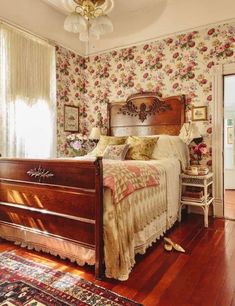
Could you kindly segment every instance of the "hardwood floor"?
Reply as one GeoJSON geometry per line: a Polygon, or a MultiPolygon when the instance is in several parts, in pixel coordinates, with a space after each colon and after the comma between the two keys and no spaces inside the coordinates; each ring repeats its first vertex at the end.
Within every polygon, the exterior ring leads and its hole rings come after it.
{"type": "Polygon", "coordinates": [[[225,190],[224,193],[224,213],[225,217],[231,219],[235,220],[235,190],[225,190]]]}
{"type": "Polygon", "coordinates": [[[17,254],[48,265],[66,272],[73,273],[122,295],[141,303],[146,306],[235,306],[235,221],[220,219],[210,219],[208,229],[203,228],[203,217],[198,215],[188,215],[183,220],[181,224],[178,224],[166,235],[174,241],[181,244],[186,250],[186,254],[175,252],[170,252],[164,251],[162,240],[156,244],[143,256],[137,256],[137,263],[132,272],[128,281],[122,282],[106,279],[103,281],[95,281],[93,273],[93,268],[89,267],[81,268],[73,264],[68,261],[64,261],[49,255],[45,255],[17,247],[10,243],[3,241],[0,244],[0,251],[9,250],[15,250],[17,254]]]}

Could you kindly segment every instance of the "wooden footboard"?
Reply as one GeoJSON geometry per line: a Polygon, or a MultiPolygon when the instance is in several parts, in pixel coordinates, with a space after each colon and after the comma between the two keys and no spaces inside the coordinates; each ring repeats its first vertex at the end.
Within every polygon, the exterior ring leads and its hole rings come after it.
{"type": "Polygon", "coordinates": [[[96,258],[95,274],[97,278],[101,277],[103,262],[103,184],[102,161],[99,157],[94,161],[83,161],[63,159],[48,160],[30,159],[10,159],[0,158],[0,222],[9,226],[33,230],[45,233],[46,232],[51,236],[74,242],[79,245],[87,247],[95,250],[96,258]]]}

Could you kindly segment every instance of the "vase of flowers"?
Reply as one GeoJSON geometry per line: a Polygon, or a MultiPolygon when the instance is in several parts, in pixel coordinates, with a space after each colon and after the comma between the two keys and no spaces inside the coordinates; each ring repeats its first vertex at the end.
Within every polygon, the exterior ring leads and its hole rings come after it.
{"type": "Polygon", "coordinates": [[[200,165],[201,159],[202,161],[203,156],[206,156],[208,152],[207,147],[208,146],[204,143],[201,143],[197,144],[198,145],[192,147],[192,150],[193,160],[197,163],[195,164],[200,165]]]}
{"type": "Polygon", "coordinates": [[[81,134],[82,133],[78,133],[76,134],[71,134],[66,137],[66,140],[69,145],[77,156],[82,156],[86,154],[94,148],[96,144],[85,135],[81,134]]]}

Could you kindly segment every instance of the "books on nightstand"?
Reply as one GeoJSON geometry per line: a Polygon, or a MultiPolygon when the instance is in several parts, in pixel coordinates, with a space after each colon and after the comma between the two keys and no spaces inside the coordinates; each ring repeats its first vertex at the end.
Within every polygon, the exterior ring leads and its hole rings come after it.
{"type": "MultiPolygon", "coordinates": [[[[198,188],[191,187],[191,188],[186,189],[182,194],[181,200],[184,201],[192,201],[200,203],[204,201],[205,198],[202,190],[198,188]]],[[[209,198],[209,194],[208,193],[207,198],[209,198]]]]}
{"type": "MultiPolygon", "coordinates": [[[[188,201],[202,203],[204,201],[205,197],[203,196],[200,198],[186,197],[182,196],[182,201],[188,201]]],[[[207,195],[207,200],[209,197],[209,195],[207,195]]]]}
{"type": "Polygon", "coordinates": [[[201,190],[194,190],[196,191],[190,190],[186,190],[185,193],[184,191],[182,196],[186,197],[201,198],[203,195],[203,191],[201,190]]]}

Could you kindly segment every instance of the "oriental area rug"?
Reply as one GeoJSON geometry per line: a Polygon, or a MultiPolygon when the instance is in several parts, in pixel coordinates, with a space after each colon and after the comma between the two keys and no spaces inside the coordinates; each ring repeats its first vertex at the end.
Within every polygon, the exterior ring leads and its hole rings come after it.
{"type": "Polygon", "coordinates": [[[82,306],[90,305],[99,306],[111,305],[109,306],[136,306],[140,304],[134,302],[101,287],[95,285],[77,276],[59,271],[42,264],[39,264],[15,255],[14,252],[4,252],[0,254],[0,306],[45,306],[79,305],[82,306]]]}

